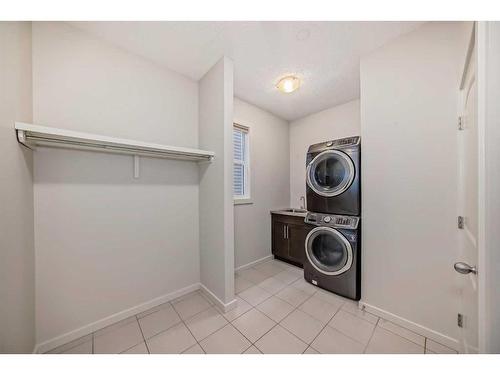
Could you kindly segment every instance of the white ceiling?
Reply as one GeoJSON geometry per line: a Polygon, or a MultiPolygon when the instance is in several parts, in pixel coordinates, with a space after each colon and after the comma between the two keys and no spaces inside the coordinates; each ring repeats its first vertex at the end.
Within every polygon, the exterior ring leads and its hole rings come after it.
{"type": "Polygon", "coordinates": [[[71,22],[72,25],[196,80],[200,79],[223,54],[234,60],[234,91],[236,96],[271,112],[287,120],[292,120],[359,97],[359,58],[396,37],[420,26],[423,22],[169,22],[71,22]],[[302,88],[291,94],[283,94],[275,88],[276,80],[287,74],[298,74],[303,80],[302,88]]]}

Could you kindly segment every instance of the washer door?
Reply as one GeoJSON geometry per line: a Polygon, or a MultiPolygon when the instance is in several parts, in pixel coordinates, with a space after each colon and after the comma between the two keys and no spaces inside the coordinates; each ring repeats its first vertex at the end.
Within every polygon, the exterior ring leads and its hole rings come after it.
{"type": "Polygon", "coordinates": [[[348,240],[339,232],[333,228],[325,227],[318,227],[311,230],[306,238],[305,245],[306,256],[314,268],[320,272],[327,275],[339,275],[345,272],[351,268],[353,257],[352,247],[348,240]]]}
{"type": "Polygon", "coordinates": [[[327,197],[332,197],[341,194],[348,189],[354,180],[355,172],[354,164],[348,155],[338,150],[328,150],[319,154],[311,161],[307,167],[307,185],[317,194],[327,197]]]}

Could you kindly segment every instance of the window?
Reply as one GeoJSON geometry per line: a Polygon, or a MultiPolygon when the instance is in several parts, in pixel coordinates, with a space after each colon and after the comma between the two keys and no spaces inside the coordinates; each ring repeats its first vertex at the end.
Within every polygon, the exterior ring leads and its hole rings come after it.
{"type": "Polygon", "coordinates": [[[249,130],[248,128],[238,124],[234,124],[233,129],[233,148],[234,154],[233,177],[233,192],[235,203],[248,203],[250,198],[250,180],[249,157],[249,130]]]}

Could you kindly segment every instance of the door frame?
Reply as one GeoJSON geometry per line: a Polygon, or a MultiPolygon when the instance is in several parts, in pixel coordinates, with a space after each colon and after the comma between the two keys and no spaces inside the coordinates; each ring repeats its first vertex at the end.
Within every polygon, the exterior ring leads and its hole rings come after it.
{"type": "Polygon", "coordinates": [[[500,96],[500,75],[498,71],[498,65],[500,61],[500,48],[498,44],[500,37],[500,24],[496,22],[481,21],[475,23],[475,39],[477,51],[477,100],[479,153],[478,210],[478,284],[479,288],[478,299],[478,340],[480,353],[500,353],[500,320],[498,316],[500,307],[500,299],[494,291],[500,277],[494,271],[500,263],[500,256],[498,252],[500,245],[500,235],[496,229],[500,223],[500,205],[496,196],[500,188],[500,174],[496,172],[500,165],[500,147],[494,141],[500,138],[499,119],[500,112],[495,104],[500,96]]]}
{"type": "Polygon", "coordinates": [[[485,124],[484,117],[485,103],[484,92],[485,74],[485,36],[482,22],[475,22],[473,29],[473,37],[470,42],[475,42],[477,58],[476,64],[477,84],[477,119],[478,143],[478,266],[478,350],[480,354],[485,352],[485,345],[486,323],[485,319],[486,313],[485,309],[486,305],[486,275],[487,271],[485,265],[485,180],[485,124]]]}
{"type": "MultiPolygon", "coordinates": [[[[477,259],[474,264],[479,271],[477,275],[477,307],[478,313],[477,320],[477,332],[478,338],[477,347],[473,348],[468,348],[481,353],[480,344],[480,339],[484,331],[480,333],[484,315],[484,286],[484,279],[480,280],[484,275],[483,269],[484,247],[484,242],[483,238],[484,232],[484,130],[484,123],[480,125],[479,116],[479,84],[479,69],[478,62],[479,58],[478,45],[478,37],[477,22],[472,22],[469,37],[458,93],[458,121],[457,144],[459,149],[460,139],[461,119],[462,113],[465,103],[464,90],[467,90],[470,81],[466,78],[469,76],[469,68],[472,58],[476,59],[475,63],[476,105],[477,148],[478,155],[477,166],[478,177],[477,194],[477,235],[473,242],[477,242],[477,259]],[[474,48],[476,51],[475,55],[473,55],[474,48]]],[[[457,205],[459,217],[465,213],[460,211],[463,209],[462,195],[464,187],[459,170],[458,183],[457,187],[459,191],[457,205]]],[[[457,166],[460,171],[463,160],[461,156],[457,155],[458,162],[457,166]]],[[[459,339],[461,349],[463,349],[461,339],[459,339]]],[[[469,231],[465,227],[462,231],[469,231]]],[[[468,237],[473,236],[470,233],[468,237]]],[[[462,336],[461,331],[459,336],[462,336]]]]}

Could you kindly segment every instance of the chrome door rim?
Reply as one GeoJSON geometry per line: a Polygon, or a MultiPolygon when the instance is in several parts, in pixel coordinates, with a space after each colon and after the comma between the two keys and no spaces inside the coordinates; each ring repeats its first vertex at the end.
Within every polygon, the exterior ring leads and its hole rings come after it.
{"type": "Polygon", "coordinates": [[[340,151],[336,150],[328,150],[322,152],[315,157],[313,159],[307,166],[306,177],[307,185],[317,194],[326,197],[333,197],[341,194],[347,190],[351,185],[354,179],[356,173],[354,164],[350,157],[346,154],[340,151]],[[349,178],[344,180],[339,186],[338,188],[331,192],[319,190],[316,184],[311,177],[312,167],[317,163],[319,159],[326,158],[324,157],[332,154],[338,156],[344,160],[347,164],[349,174],[349,178]]]}
{"type": "Polygon", "coordinates": [[[352,247],[348,240],[338,231],[332,228],[328,227],[316,227],[308,233],[305,242],[305,250],[308,260],[313,267],[318,271],[326,275],[339,275],[345,272],[351,268],[353,259],[353,254],[352,247]],[[332,272],[328,272],[319,268],[312,259],[309,251],[311,247],[312,241],[311,237],[317,237],[316,233],[321,232],[329,232],[333,234],[336,238],[340,239],[345,246],[347,251],[347,259],[345,265],[340,269],[336,271],[332,272]]]}

